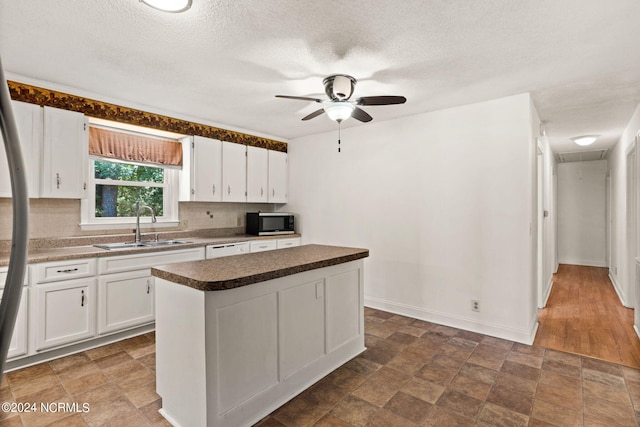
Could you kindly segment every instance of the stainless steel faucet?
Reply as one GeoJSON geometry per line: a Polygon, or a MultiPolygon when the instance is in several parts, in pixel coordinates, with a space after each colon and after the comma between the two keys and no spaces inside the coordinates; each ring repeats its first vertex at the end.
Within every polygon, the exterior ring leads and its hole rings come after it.
{"type": "Polygon", "coordinates": [[[135,240],[136,244],[141,241],[140,225],[140,217],[142,209],[148,209],[151,214],[151,222],[153,223],[157,222],[157,220],[153,209],[149,206],[142,204],[142,200],[138,199],[136,203],[136,219],[135,240]]]}

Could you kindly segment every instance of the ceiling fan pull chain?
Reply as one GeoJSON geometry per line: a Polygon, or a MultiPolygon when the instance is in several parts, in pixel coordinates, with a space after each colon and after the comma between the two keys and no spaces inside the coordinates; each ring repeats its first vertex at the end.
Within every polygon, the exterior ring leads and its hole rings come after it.
{"type": "Polygon", "coordinates": [[[339,130],[338,147],[338,151],[340,154],[341,150],[340,146],[341,140],[341,125],[339,121],[338,125],[339,123],[339,130]]]}

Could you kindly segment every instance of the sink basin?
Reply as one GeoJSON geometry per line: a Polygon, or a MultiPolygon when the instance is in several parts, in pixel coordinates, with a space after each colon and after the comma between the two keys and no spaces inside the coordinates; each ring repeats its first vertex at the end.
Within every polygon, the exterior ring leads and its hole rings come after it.
{"type": "Polygon", "coordinates": [[[146,245],[142,242],[120,242],[116,243],[112,243],[102,244],[93,245],[96,247],[109,250],[116,249],[129,249],[139,247],[145,247],[146,245]]]}
{"type": "Polygon", "coordinates": [[[132,242],[123,242],[102,244],[93,245],[96,247],[109,250],[124,249],[142,248],[149,247],[162,246],[183,244],[192,243],[188,241],[178,240],[160,240],[156,241],[132,242]]]}
{"type": "Polygon", "coordinates": [[[159,240],[157,241],[151,241],[141,242],[142,245],[147,246],[163,246],[170,245],[183,244],[190,243],[192,242],[181,240],[159,240]]]}

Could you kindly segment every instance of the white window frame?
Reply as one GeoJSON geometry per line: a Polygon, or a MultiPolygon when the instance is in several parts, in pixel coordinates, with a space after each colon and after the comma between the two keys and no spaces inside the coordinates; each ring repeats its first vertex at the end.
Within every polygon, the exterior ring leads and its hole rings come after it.
{"type": "Polygon", "coordinates": [[[156,186],[163,187],[163,197],[164,203],[162,216],[157,216],[157,223],[151,223],[151,218],[146,216],[140,218],[140,228],[150,228],[175,227],[179,225],[179,205],[178,201],[179,181],[179,168],[172,166],[129,162],[97,156],[89,156],[88,169],[89,167],[87,197],[81,200],[81,222],[80,226],[82,230],[130,229],[136,225],[136,217],[95,217],[95,192],[96,184],[139,186],[156,186]],[[143,183],[95,178],[94,164],[95,160],[137,165],[159,167],[164,169],[164,183],[143,183]]]}

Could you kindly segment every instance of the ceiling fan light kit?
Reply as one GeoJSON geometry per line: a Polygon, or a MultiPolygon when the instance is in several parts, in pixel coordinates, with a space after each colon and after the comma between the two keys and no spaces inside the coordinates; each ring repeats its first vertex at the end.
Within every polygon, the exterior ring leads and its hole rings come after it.
{"type": "Polygon", "coordinates": [[[324,107],[324,110],[329,118],[339,123],[350,118],[352,114],[356,107],[352,103],[348,102],[333,102],[324,107]]]}

